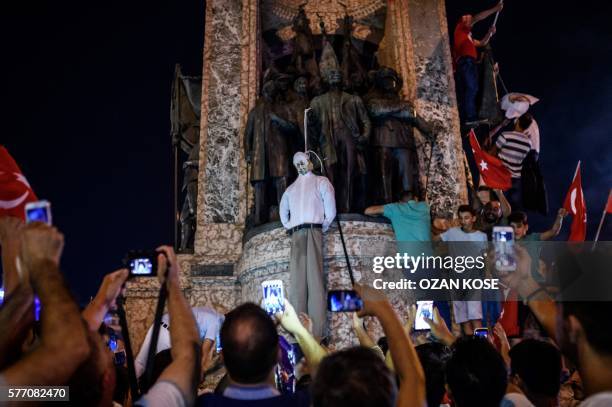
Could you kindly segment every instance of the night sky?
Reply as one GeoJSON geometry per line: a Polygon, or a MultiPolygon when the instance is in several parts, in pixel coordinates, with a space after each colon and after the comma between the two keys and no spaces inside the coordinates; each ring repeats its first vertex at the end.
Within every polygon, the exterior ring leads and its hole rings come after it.
{"type": "MultiPolygon", "coordinates": [[[[184,74],[201,75],[204,19],[204,1],[170,0],[162,2],[118,1],[94,2],[11,2],[0,6],[0,26],[2,42],[2,125],[0,143],[6,146],[21,167],[39,197],[52,202],[54,223],[67,235],[62,265],[70,284],[82,304],[94,295],[103,275],[119,267],[127,249],[150,248],[173,241],[172,154],[169,132],[170,87],[175,63],[182,63],[184,74]]],[[[561,205],[579,158],[582,162],[583,185],[589,214],[588,240],[593,238],[612,180],[612,156],[609,142],[612,138],[612,34],[606,2],[579,2],[568,8],[557,2],[507,0],[492,44],[508,89],[533,94],[542,100],[531,109],[541,129],[541,159],[552,214],[547,218],[530,216],[532,230],[543,230],[553,219],[553,212],[561,205]]],[[[458,17],[466,10],[476,12],[495,2],[450,0],[447,6],[451,32],[458,17]]],[[[476,38],[487,29],[490,20],[477,25],[476,38]]],[[[609,225],[602,238],[610,240],[612,234],[609,225]]],[[[570,226],[567,221],[560,239],[566,237],[570,226]]]]}

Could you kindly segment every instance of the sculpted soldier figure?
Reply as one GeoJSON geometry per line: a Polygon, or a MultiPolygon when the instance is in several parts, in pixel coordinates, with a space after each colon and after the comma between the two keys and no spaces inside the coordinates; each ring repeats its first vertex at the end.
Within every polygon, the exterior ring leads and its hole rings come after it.
{"type": "Polygon", "coordinates": [[[196,222],[197,195],[198,187],[197,189],[199,161],[199,136],[197,143],[191,147],[188,158],[183,164],[182,168],[184,173],[182,191],[185,196],[179,220],[181,224],[181,232],[180,249],[182,252],[193,248],[193,240],[195,232],[196,222]]]}
{"type": "Polygon", "coordinates": [[[399,93],[402,85],[401,78],[392,68],[383,67],[376,71],[374,79],[374,88],[365,97],[365,102],[373,124],[373,133],[370,142],[374,149],[374,157],[376,176],[380,176],[382,181],[382,197],[385,203],[390,203],[396,201],[404,191],[415,191],[418,186],[418,171],[415,140],[413,131],[413,127],[417,127],[426,137],[431,137],[433,132],[431,125],[416,115],[414,107],[406,101],[401,100],[399,93]],[[394,188],[394,185],[401,185],[401,190],[394,188]]]}
{"type": "Polygon", "coordinates": [[[175,147],[178,156],[178,149],[182,150],[187,156],[182,164],[183,174],[183,183],[180,191],[184,196],[179,217],[180,227],[180,242],[177,247],[182,253],[193,249],[196,224],[199,152],[200,140],[200,115],[201,81],[200,77],[183,76],[181,68],[178,64],[175,69],[175,75],[172,88],[171,111],[171,128],[172,142],[175,147]]]}
{"type": "Polygon", "coordinates": [[[250,173],[250,181],[254,188],[255,194],[255,203],[253,224],[258,225],[270,221],[270,210],[272,206],[278,205],[287,185],[287,181],[289,174],[289,137],[295,134],[297,130],[294,124],[282,118],[275,113],[275,98],[277,90],[273,81],[267,81],[263,86],[261,97],[249,114],[245,131],[245,139],[244,144],[246,161],[251,164],[250,173]],[[268,181],[272,183],[276,193],[273,197],[266,195],[268,181]]]}
{"type": "Polygon", "coordinates": [[[310,88],[318,92],[320,84],[319,69],[315,57],[315,47],[313,41],[313,34],[310,28],[310,22],[307,16],[303,5],[301,5],[297,14],[293,21],[292,27],[295,34],[293,41],[293,52],[292,59],[290,64],[299,75],[308,75],[310,88]]]}
{"type": "Polygon", "coordinates": [[[330,44],[326,43],[323,50],[320,65],[322,76],[329,86],[329,91],[311,100],[312,116],[315,121],[319,138],[319,148],[323,156],[327,176],[332,183],[337,194],[336,200],[339,213],[347,213],[353,209],[355,200],[354,187],[366,173],[363,151],[368,142],[370,131],[370,120],[361,98],[342,91],[342,75],[334,52],[330,44]]]}
{"type": "MultiPolygon", "coordinates": [[[[299,129],[300,137],[294,139],[292,145],[292,155],[304,149],[304,118],[305,110],[309,107],[308,86],[308,80],[306,76],[298,76],[293,83],[293,89],[295,93],[294,100],[289,104],[288,108],[291,113],[291,120],[296,124],[299,129]]],[[[312,145],[311,140],[308,140],[308,146],[312,145]]],[[[312,132],[308,132],[310,139],[312,136],[312,132]]]]}

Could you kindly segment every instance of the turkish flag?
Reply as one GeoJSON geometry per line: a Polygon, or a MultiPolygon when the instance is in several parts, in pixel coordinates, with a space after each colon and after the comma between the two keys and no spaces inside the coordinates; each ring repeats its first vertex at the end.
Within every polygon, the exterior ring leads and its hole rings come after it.
{"type": "Polygon", "coordinates": [[[609,193],[608,199],[606,207],[606,212],[608,213],[612,213],[612,189],[609,193]]]}
{"type": "Polygon", "coordinates": [[[586,236],[587,218],[587,213],[581,181],[580,163],[579,161],[576,172],[565,199],[563,207],[573,216],[570,234],[568,241],[584,241],[586,236]]]}
{"type": "Polygon", "coordinates": [[[0,217],[7,216],[17,217],[25,220],[25,204],[38,200],[32,189],[16,163],[5,147],[0,145],[0,217]]]}
{"type": "Polygon", "coordinates": [[[473,154],[481,176],[485,184],[491,188],[505,190],[510,189],[512,184],[510,172],[504,165],[500,159],[482,150],[476,138],[474,131],[470,129],[469,139],[473,154]]]}

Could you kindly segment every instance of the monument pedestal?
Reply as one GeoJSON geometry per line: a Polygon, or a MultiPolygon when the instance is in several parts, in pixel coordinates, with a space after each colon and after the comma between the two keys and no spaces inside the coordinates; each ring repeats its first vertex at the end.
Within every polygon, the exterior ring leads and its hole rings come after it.
{"type": "MultiPolygon", "coordinates": [[[[184,265],[181,281],[186,297],[193,306],[207,305],[225,313],[240,303],[249,301],[259,304],[262,298],[261,283],[266,280],[279,279],[283,281],[287,293],[290,282],[289,261],[291,239],[279,222],[272,222],[250,230],[245,235],[242,254],[231,276],[199,276],[190,274],[189,262],[195,259],[181,255],[180,260],[184,265]]],[[[372,265],[374,256],[393,255],[395,251],[395,236],[390,224],[383,218],[374,218],[361,215],[339,215],[348,255],[356,281],[367,284],[382,276],[373,272],[372,265]]],[[[130,318],[130,329],[134,342],[139,345],[151,323],[159,289],[159,285],[155,279],[128,283],[128,314],[130,318]]],[[[339,289],[351,289],[351,283],[338,228],[335,221],[323,238],[323,259],[325,278],[328,290],[339,289]]],[[[357,344],[357,340],[351,327],[352,313],[327,313],[327,324],[331,349],[338,349],[357,344]]],[[[407,305],[414,301],[408,292],[403,292],[392,298],[392,302],[404,319],[407,305]]],[[[383,333],[378,325],[372,321],[366,324],[373,337],[380,337],[383,333]]],[[[390,278],[389,271],[385,271],[385,280],[390,278]]]]}

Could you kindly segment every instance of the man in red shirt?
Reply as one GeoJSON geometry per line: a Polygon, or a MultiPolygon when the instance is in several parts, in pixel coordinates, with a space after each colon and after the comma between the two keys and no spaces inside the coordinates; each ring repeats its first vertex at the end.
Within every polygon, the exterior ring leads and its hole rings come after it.
{"type": "Polygon", "coordinates": [[[456,67],[457,89],[459,101],[459,109],[462,120],[466,123],[472,122],[477,120],[476,98],[478,90],[478,72],[476,64],[477,54],[477,48],[486,46],[495,32],[495,27],[492,25],[488,32],[482,40],[473,39],[471,31],[474,24],[483,20],[494,13],[500,11],[503,7],[503,3],[501,0],[496,6],[475,15],[467,14],[461,17],[455,28],[453,53],[454,61],[456,67]]]}

